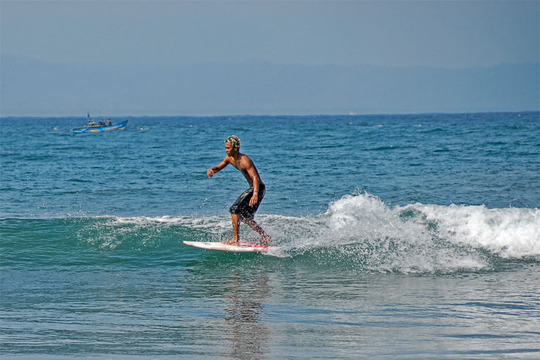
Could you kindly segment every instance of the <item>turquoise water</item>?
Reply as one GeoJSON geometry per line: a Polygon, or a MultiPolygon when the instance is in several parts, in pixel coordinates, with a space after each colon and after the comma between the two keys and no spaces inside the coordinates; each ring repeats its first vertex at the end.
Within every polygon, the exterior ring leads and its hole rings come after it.
{"type": "MultiPolygon", "coordinates": [[[[0,355],[4,358],[77,359],[81,358],[144,359],[195,358],[247,359],[302,358],[457,359],[538,358],[540,351],[540,113],[494,113],[367,116],[253,117],[133,117],[124,132],[73,135],[69,130],[84,124],[86,118],[1,118],[0,254],[0,355]],[[252,156],[268,189],[256,218],[275,240],[276,247],[267,255],[214,253],[183,246],[181,240],[219,241],[232,235],[227,209],[247,185],[241,175],[230,167],[208,180],[206,170],[224,157],[223,140],[232,133],[242,138],[242,151],[252,156]]],[[[258,238],[244,226],[240,235],[251,242],[258,238]]]]}

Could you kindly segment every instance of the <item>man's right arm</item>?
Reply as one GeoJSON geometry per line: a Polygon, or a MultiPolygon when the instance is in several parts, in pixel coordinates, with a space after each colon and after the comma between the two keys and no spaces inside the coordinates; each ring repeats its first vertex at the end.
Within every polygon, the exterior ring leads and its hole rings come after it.
{"type": "Polygon", "coordinates": [[[207,176],[210,178],[216,173],[220,171],[228,165],[228,163],[225,158],[221,163],[216,166],[211,168],[207,170],[207,176]]]}

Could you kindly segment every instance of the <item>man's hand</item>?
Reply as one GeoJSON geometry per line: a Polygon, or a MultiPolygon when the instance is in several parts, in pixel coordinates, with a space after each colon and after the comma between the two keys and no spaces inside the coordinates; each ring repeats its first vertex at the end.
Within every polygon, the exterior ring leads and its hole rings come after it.
{"type": "Polygon", "coordinates": [[[220,171],[224,168],[230,163],[226,157],[221,163],[216,166],[213,167],[208,169],[207,171],[207,175],[209,178],[213,177],[216,173],[220,171]]]}
{"type": "Polygon", "coordinates": [[[249,204],[250,206],[254,206],[258,201],[258,194],[256,193],[255,192],[250,200],[249,204]]]}

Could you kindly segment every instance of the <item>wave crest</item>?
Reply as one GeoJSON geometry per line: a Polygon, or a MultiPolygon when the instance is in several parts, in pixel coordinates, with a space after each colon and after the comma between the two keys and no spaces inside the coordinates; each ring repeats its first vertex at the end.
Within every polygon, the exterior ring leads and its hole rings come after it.
{"type": "MultiPolygon", "coordinates": [[[[300,264],[308,265],[319,271],[329,268],[339,267],[345,271],[365,271],[407,273],[452,273],[462,271],[492,271],[505,264],[525,261],[540,262],[540,213],[539,209],[515,208],[489,209],[483,206],[409,204],[405,206],[390,206],[377,197],[366,193],[345,196],[329,205],[327,211],[316,216],[290,217],[275,215],[261,215],[256,218],[272,237],[277,248],[268,254],[285,259],[277,266],[300,264]]],[[[43,233],[41,227],[47,226],[56,245],[68,248],[81,244],[102,250],[128,252],[130,257],[151,252],[157,256],[178,257],[185,253],[196,255],[198,251],[182,245],[182,240],[209,241],[220,241],[232,235],[230,218],[225,215],[210,217],[111,217],[47,220],[25,222],[16,226],[22,226],[20,230],[43,233]],[[55,233],[71,234],[62,241],[55,233]]],[[[258,235],[243,226],[240,235],[247,241],[258,241],[258,235]]],[[[22,243],[14,241],[14,246],[27,246],[22,243]]]]}
{"type": "Polygon", "coordinates": [[[428,272],[447,272],[493,269],[500,260],[530,259],[536,261],[540,260],[540,213],[538,209],[489,209],[484,206],[447,206],[416,204],[390,207],[375,196],[366,194],[348,195],[330,204],[326,212],[316,217],[274,219],[275,229],[285,244],[286,251],[292,256],[302,256],[308,254],[316,256],[318,261],[342,263],[364,270],[407,273],[428,272]]]}

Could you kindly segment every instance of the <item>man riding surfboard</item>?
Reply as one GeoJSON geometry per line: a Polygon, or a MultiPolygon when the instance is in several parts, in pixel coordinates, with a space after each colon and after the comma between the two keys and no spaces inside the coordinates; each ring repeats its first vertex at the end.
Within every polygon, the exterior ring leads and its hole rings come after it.
{"type": "Polygon", "coordinates": [[[263,237],[261,239],[261,244],[267,244],[273,239],[254,221],[254,215],[265,195],[266,189],[264,184],[253,162],[247,155],[240,153],[240,140],[237,136],[233,135],[226,139],[225,146],[226,155],[222,162],[216,166],[207,170],[207,176],[210,178],[230,164],[240,171],[247,181],[250,187],[241,194],[229,210],[231,214],[233,231],[233,238],[224,243],[234,245],[239,245],[240,238],[239,233],[240,220],[263,237]]]}

